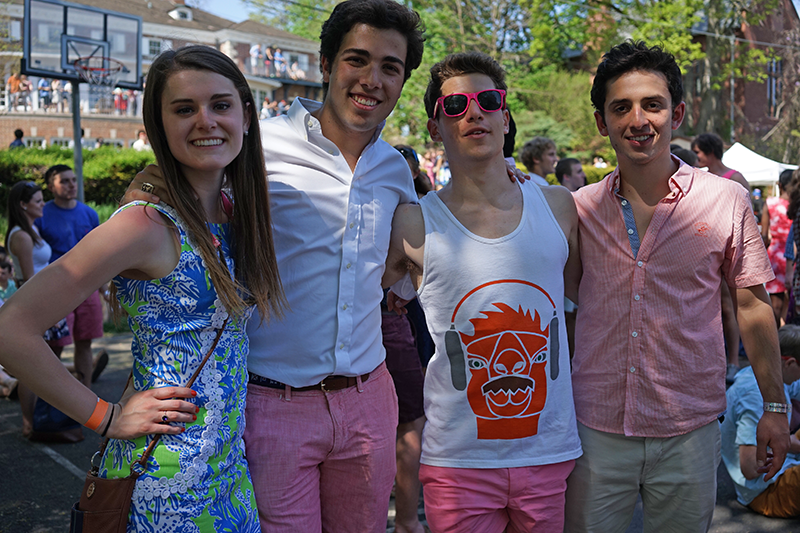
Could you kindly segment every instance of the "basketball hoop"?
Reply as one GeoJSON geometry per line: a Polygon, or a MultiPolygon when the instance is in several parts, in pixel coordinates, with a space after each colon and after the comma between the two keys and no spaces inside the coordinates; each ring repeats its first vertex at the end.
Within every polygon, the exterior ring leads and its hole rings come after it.
{"type": "Polygon", "coordinates": [[[77,59],[73,65],[77,74],[81,77],[81,79],[90,85],[90,96],[96,96],[96,102],[92,109],[96,112],[114,112],[114,99],[113,92],[121,74],[127,70],[124,64],[117,60],[108,57],[98,56],[88,56],[77,59]]]}

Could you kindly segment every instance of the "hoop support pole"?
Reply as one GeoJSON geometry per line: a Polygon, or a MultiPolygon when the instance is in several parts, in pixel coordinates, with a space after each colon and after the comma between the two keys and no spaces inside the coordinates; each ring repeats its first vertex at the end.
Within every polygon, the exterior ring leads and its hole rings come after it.
{"type": "Polygon", "coordinates": [[[85,199],[84,194],[83,169],[81,125],[80,110],[80,82],[76,80],[70,81],[72,85],[72,104],[73,126],[73,136],[74,142],[73,151],[74,173],[76,177],[77,185],[77,200],[83,203],[85,199]]]}

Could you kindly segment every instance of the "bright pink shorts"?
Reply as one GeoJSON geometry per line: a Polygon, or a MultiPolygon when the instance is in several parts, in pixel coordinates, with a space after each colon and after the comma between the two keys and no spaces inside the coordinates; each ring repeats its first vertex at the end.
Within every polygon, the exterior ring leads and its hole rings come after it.
{"type": "Polygon", "coordinates": [[[575,460],[548,465],[512,468],[484,469],[451,468],[420,465],[420,479],[423,485],[425,512],[429,526],[433,532],[496,533],[538,532],[547,533],[563,530],[566,480],[574,466],[575,460]]]}
{"type": "Polygon", "coordinates": [[[95,291],[71,313],[66,316],[70,332],[70,335],[58,340],[49,341],[50,346],[67,346],[71,344],[76,340],[78,341],[89,340],[103,337],[103,313],[101,299],[99,291],[95,291]]]}

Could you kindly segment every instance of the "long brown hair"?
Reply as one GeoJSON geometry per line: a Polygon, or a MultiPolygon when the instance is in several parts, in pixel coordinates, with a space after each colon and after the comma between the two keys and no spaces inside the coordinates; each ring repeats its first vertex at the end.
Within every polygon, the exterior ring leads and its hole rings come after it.
{"type": "MultiPolygon", "coordinates": [[[[17,182],[9,192],[7,208],[8,224],[5,240],[6,248],[10,246],[9,237],[12,229],[17,226],[31,237],[34,243],[38,245],[41,241],[41,238],[33,228],[25,212],[20,204],[29,202],[35,193],[43,190],[37,184],[31,181],[17,182]]],[[[16,274],[21,277],[21,272],[16,274]]]]}
{"type": "Polygon", "coordinates": [[[792,174],[792,177],[786,188],[790,198],[787,210],[787,217],[792,220],[798,219],[798,209],[800,209],[800,169],[796,169],[792,174]]]}
{"type": "Polygon", "coordinates": [[[192,45],[173,51],[165,51],[156,58],[149,70],[143,100],[143,118],[146,132],[166,182],[167,190],[177,212],[186,225],[187,232],[197,245],[219,297],[231,312],[241,311],[249,300],[254,302],[262,319],[274,313],[279,315],[286,303],[279,277],[273,242],[265,166],[260,135],[258,111],[246,79],[233,61],[217,50],[206,46],[192,45]],[[225,264],[218,258],[211,234],[206,226],[207,215],[199,202],[195,201],[194,191],[182,173],[180,165],[169,149],[164,129],[161,105],[163,92],[170,75],[183,70],[207,71],[219,74],[230,80],[238,92],[244,109],[250,116],[249,134],[244,136],[241,151],[225,169],[226,183],[230,188],[235,204],[232,220],[235,267],[234,281],[230,276],[225,264]]]}

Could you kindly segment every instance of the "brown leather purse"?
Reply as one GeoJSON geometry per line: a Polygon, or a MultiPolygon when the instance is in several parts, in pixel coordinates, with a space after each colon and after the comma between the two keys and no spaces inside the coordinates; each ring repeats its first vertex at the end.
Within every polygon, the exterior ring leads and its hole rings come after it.
{"type": "MultiPolygon", "coordinates": [[[[73,505],[71,510],[70,533],[126,533],[129,512],[136,480],[146,470],[147,462],[160,439],[160,434],[155,436],[139,459],[131,464],[129,476],[123,478],[111,479],[98,477],[100,462],[109,441],[107,437],[102,443],[99,450],[92,456],[92,468],[87,474],[79,502],[73,505]],[[94,464],[96,458],[99,464],[94,464]]],[[[227,318],[218,330],[214,341],[209,351],[186,385],[189,389],[192,386],[208,359],[215,349],[228,320],[227,318]]]]}

